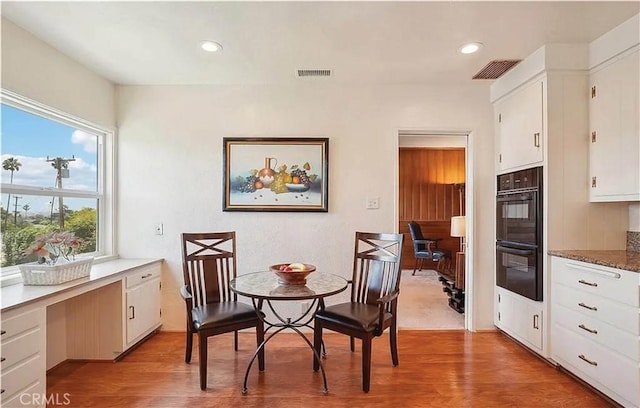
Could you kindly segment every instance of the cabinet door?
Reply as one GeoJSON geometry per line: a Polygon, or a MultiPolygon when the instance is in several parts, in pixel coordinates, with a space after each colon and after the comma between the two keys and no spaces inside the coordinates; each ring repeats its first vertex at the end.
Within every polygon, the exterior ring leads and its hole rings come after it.
{"type": "Polygon", "coordinates": [[[505,100],[495,105],[498,116],[497,136],[499,141],[499,170],[505,170],[523,167],[544,161],[543,146],[543,81],[539,80],[527,86],[505,100]]]}
{"type": "Polygon", "coordinates": [[[137,286],[127,291],[126,296],[127,308],[126,312],[127,324],[127,346],[157,326],[160,322],[160,279],[155,279],[137,286]]]}
{"type": "Polygon", "coordinates": [[[623,57],[590,75],[592,94],[590,102],[590,125],[591,129],[590,162],[591,187],[590,192],[590,201],[617,201],[640,200],[640,129],[639,125],[640,95],[640,53],[637,51],[627,56],[623,57]]]}
{"type": "Polygon", "coordinates": [[[542,304],[539,302],[531,301],[513,293],[502,289],[498,289],[497,317],[496,326],[510,335],[536,351],[542,352],[542,329],[543,325],[542,304]]]}

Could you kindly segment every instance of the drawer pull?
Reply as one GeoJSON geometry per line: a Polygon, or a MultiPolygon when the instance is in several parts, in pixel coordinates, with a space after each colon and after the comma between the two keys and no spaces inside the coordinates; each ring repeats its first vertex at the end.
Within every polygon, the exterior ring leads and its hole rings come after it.
{"type": "Polygon", "coordinates": [[[580,279],[582,280],[577,281],[581,284],[587,285],[589,286],[596,287],[599,285],[596,283],[588,282],[584,280],[580,279]]]}
{"type": "Polygon", "coordinates": [[[147,273],[149,274],[146,274],[142,276],[141,275],[141,279],[143,279],[153,276],[152,273],[147,273]]]}
{"type": "Polygon", "coordinates": [[[3,394],[5,391],[5,389],[0,389],[0,394],[3,394]]]}
{"type": "Polygon", "coordinates": [[[0,335],[2,335],[6,334],[6,331],[5,330],[1,330],[0,333],[0,335]]]}
{"type": "Polygon", "coordinates": [[[578,325],[578,327],[581,328],[581,329],[593,334],[597,334],[598,332],[597,330],[591,329],[587,327],[583,324],[578,325]]]}
{"type": "Polygon", "coordinates": [[[0,357],[0,362],[3,362],[7,359],[5,357],[0,357]]]}
{"type": "Polygon", "coordinates": [[[593,366],[597,366],[598,365],[597,362],[590,360],[583,355],[579,355],[578,357],[582,360],[593,366]]]}
{"type": "Polygon", "coordinates": [[[588,309],[588,310],[597,311],[598,309],[597,307],[589,306],[581,302],[577,304],[579,305],[578,306],[588,309]]]}
{"type": "Polygon", "coordinates": [[[135,307],[133,306],[129,306],[129,308],[131,311],[131,317],[129,317],[129,320],[131,320],[135,319],[135,307]]]}

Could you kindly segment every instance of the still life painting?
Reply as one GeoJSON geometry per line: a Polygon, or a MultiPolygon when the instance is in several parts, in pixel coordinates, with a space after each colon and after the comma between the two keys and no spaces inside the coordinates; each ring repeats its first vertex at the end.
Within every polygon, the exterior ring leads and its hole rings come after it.
{"type": "Polygon", "coordinates": [[[224,138],[223,164],[224,184],[224,194],[223,211],[311,211],[328,212],[328,138],[224,138]]]}

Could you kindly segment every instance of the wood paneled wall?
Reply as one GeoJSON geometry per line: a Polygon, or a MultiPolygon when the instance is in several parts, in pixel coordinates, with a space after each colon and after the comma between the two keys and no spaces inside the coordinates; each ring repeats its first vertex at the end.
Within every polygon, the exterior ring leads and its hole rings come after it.
{"type": "MultiPolygon", "coordinates": [[[[415,221],[419,223],[425,236],[433,238],[440,238],[439,247],[449,250],[454,255],[459,249],[460,238],[450,237],[450,220],[452,216],[465,214],[464,192],[465,170],[465,151],[461,148],[399,148],[399,232],[404,233],[406,237],[403,252],[403,268],[412,269],[415,262],[412,243],[408,229],[408,221],[415,221]],[[460,200],[462,198],[462,213],[460,200]]],[[[451,266],[454,267],[455,255],[451,266]]]]}

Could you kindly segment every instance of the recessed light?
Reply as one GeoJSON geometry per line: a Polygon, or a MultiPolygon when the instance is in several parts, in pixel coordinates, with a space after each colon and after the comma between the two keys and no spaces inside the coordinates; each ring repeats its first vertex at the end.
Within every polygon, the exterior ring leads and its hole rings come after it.
{"type": "Polygon", "coordinates": [[[469,43],[464,45],[459,48],[459,52],[463,54],[471,54],[477,52],[483,45],[482,43],[478,42],[472,42],[474,43],[469,43]]]}
{"type": "Polygon", "coordinates": [[[213,41],[206,40],[201,42],[201,48],[206,51],[209,52],[216,52],[222,50],[222,46],[218,43],[213,41]]]}

